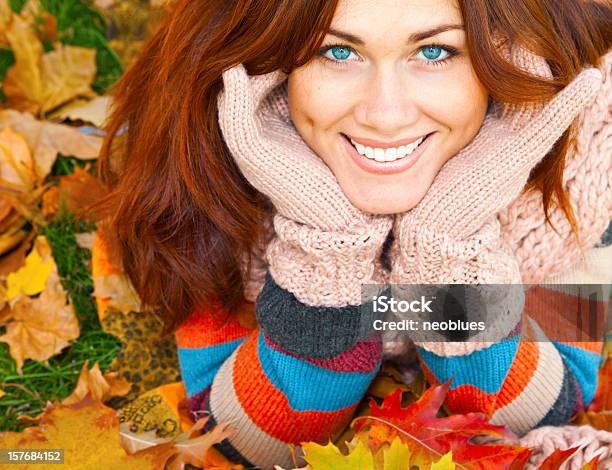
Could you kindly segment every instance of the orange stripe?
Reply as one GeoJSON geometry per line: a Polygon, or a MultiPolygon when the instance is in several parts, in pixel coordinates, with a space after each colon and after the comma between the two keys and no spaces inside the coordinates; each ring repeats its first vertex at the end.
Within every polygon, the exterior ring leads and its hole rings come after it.
{"type": "Polygon", "coordinates": [[[288,443],[299,443],[305,441],[323,442],[335,432],[347,425],[355,411],[358,403],[333,412],[311,411],[297,411],[291,408],[285,395],[269,381],[260,363],[257,350],[258,340],[258,335],[254,333],[238,348],[232,378],[236,395],[245,412],[256,426],[275,438],[288,443]]]}
{"type": "MultiPolygon", "coordinates": [[[[235,340],[249,335],[252,331],[241,324],[238,319],[239,313],[229,315],[216,304],[212,304],[204,308],[195,309],[188,318],[176,331],[175,335],[178,347],[187,348],[205,347],[235,340]]],[[[252,308],[253,304],[249,302],[245,302],[241,308],[245,310],[252,308]]]]}
{"type": "Polygon", "coordinates": [[[521,341],[507,376],[499,392],[497,400],[495,404],[495,409],[498,409],[513,401],[525,388],[529,383],[534,375],[539,361],[539,346],[537,342],[529,341],[521,341]]]}

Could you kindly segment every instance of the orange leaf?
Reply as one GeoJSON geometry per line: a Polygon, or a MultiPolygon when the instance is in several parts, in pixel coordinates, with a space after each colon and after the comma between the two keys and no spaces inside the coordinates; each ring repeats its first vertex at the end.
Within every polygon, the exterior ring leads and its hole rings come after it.
{"type": "Polygon", "coordinates": [[[379,408],[374,400],[370,400],[372,416],[359,418],[355,426],[358,433],[366,423],[371,425],[370,435],[380,442],[387,442],[398,434],[409,446],[411,451],[423,456],[425,448],[430,462],[436,459],[452,450],[453,461],[469,469],[508,469],[521,468],[531,454],[531,450],[520,446],[501,444],[477,445],[469,441],[472,437],[484,434],[503,439],[516,440],[516,435],[502,426],[488,424],[483,413],[471,413],[440,418],[436,416],[443,402],[450,385],[449,380],[445,384],[428,388],[418,401],[405,407],[401,407],[401,389],[397,389],[384,399],[379,408]],[[381,427],[392,427],[394,432],[377,429],[381,427]]]}
{"type": "Polygon", "coordinates": [[[538,470],[558,470],[563,463],[571,457],[580,447],[573,447],[565,450],[555,449],[541,464],[538,468],[538,470]]]}

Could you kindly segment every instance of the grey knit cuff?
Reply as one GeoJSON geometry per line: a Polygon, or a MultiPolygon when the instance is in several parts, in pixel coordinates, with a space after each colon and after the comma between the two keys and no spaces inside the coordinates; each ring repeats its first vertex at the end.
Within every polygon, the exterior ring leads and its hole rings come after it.
{"type": "Polygon", "coordinates": [[[268,270],[265,277],[265,282],[256,304],[256,314],[259,325],[270,338],[290,353],[314,359],[325,359],[334,357],[352,347],[360,340],[381,341],[379,332],[373,330],[373,322],[382,314],[373,312],[371,305],[336,307],[324,307],[310,306],[300,302],[292,293],[278,286],[268,270]]]}

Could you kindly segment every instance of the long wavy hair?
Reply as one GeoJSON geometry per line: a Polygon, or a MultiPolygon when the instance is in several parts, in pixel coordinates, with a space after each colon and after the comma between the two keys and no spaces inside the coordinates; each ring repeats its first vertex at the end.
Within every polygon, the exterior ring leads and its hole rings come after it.
{"type": "MultiPolygon", "coordinates": [[[[153,312],[164,323],[164,336],[173,332],[197,306],[213,302],[231,315],[242,302],[246,279],[240,264],[265,237],[262,221],[271,214],[265,198],[242,176],[223,140],[217,119],[216,100],[222,86],[221,72],[243,62],[250,74],[264,74],[280,68],[288,73],[305,64],[316,54],[332,21],[338,0],[177,0],[155,34],[146,43],[136,61],[115,86],[112,112],[105,127],[106,135],[99,161],[98,175],[109,188],[109,194],[94,206],[105,241],[138,292],[145,310],[153,312]]],[[[601,3],[572,0],[459,0],[469,50],[476,73],[494,100],[506,103],[534,102],[551,98],[573,79],[586,64],[595,65],[612,44],[612,8],[601,3]],[[506,61],[499,53],[492,39],[495,31],[521,43],[548,61],[555,79],[549,80],[530,76],[506,61]]],[[[577,235],[576,224],[562,180],[566,153],[573,134],[570,128],[532,173],[526,189],[542,191],[545,217],[554,201],[564,212],[577,235]]]]}

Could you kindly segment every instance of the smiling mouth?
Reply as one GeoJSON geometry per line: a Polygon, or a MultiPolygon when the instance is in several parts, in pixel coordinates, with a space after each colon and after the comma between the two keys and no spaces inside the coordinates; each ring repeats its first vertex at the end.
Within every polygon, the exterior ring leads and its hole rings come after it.
{"type": "Polygon", "coordinates": [[[397,147],[393,147],[384,149],[380,148],[365,146],[355,141],[344,134],[342,135],[356,150],[359,154],[371,160],[384,163],[385,162],[392,162],[409,156],[419,148],[434,133],[430,133],[409,144],[397,147]]]}

